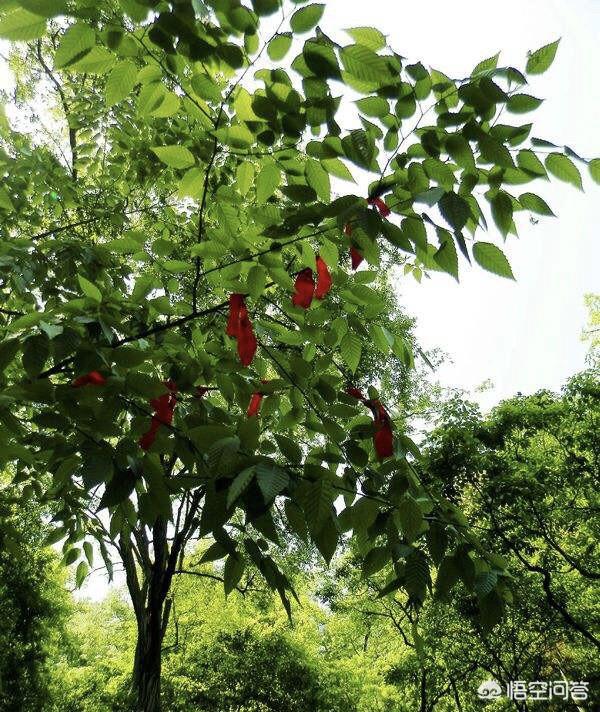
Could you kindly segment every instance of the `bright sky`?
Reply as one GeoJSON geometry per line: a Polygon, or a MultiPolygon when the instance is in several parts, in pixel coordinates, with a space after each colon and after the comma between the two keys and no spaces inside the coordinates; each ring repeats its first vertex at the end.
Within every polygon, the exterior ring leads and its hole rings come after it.
{"type": "MultiPolygon", "coordinates": [[[[435,273],[418,285],[411,276],[398,278],[398,288],[405,311],[417,317],[417,337],[425,348],[441,347],[451,359],[436,375],[444,385],[473,389],[490,378],[495,388],[473,395],[485,409],[518,391],[529,393],[543,387],[558,389],[568,377],[584,367],[587,347],[579,338],[586,319],[583,297],[586,292],[600,291],[600,242],[598,235],[600,188],[589,179],[585,166],[579,166],[584,173],[584,194],[564,183],[530,184],[522,189],[540,193],[552,207],[559,219],[542,218],[536,226],[521,220],[519,240],[512,235],[503,247],[512,265],[517,282],[497,278],[479,269],[462,265],[460,285],[447,275],[435,273]]],[[[451,77],[466,77],[478,61],[501,50],[500,64],[524,67],[526,53],[562,36],[556,61],[547,73],[534,79],[527,91],[547,101],[536,111],[533,135],[561,144],[566,143],[586,159],[600,156],[597,128],[600,115],[600,93],[594,78],[600,75],[600,2],[593,0],[509,0],[494,2],[475,0],[435,1],[424,4],[377,0],[361,1],[329,0],[322,26],[327,33],[330,28],[373,24],[388,34],[388,43],[400,54],[439,69],[451,77]]],[[[493,226],[489,238],[480,233],[479,239],[497,241],[493,226]]]]}
{"type": "MultiPolygon", "coordinates": [[[[504,247],[518,281],[510,282],[463,264],[460,285],[448,276],[435,273],[419,285],[410,277],[398,277],[398,288],[405,311],[417,317],[417,337],[424,348],[441,347],[450,358],[437,375],[443,384],[471,390],[490,378],[495,388],[475,396],[485,409],[518,391],[528,393],[543,387],[557,389],[571,375],[584,367],[587,347],[579,338],[586,319],[583,297],[586,292],[600,292],[600,242],[597,238],[600,191],[584,174],[585,194],[563,183],[531,188],[548,201],[559,219],[541,219],[536,226],[521,220],[520,239],[511,236],[504,247]]],[[[406,57],[440,69],[450,76],[467,76],[478,61],[502,50],[500,63],[523,66],[526,53],[562,36],[557,59],[548,73],[536,79],[528,91],[547,100],[537,112],[534,134],[558,144],[565,142],[586,158],[600,157],[597,126],[600,115],[600,95],[596,79],[600,74],[600,1],[594,0],[506,0],[493,3],[480,0],[431,0],[427,3],[402,3],[395,0],[327,0],[327,10],[321,24],[325,32],[334,36],[344,27],[374,25],[388,34],[390,46],[406,57]]],[[[94,576],[83,592],[96,599],[106,592],[105,578],[94,576]]]]}

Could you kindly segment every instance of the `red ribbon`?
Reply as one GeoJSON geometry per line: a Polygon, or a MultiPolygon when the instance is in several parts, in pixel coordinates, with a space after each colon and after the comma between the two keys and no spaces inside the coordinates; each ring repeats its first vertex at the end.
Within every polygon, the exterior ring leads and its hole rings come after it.
{"type": "Polygon", "coordinates": [[[299,272],[296,278],[294,286],[294,293],[292,297],[292,301],[293,305],[308,309],[312,302],[313,297],[320,300],[324,299],[331,289],[333,281],[326,262],[319,256],[316,257],[317,277],[316,286],[312,268],[306,268],[299,272]]]}
{"type": "Polygon", "coordinates": [[[364,259],[363,255],[353,246],[350,247],[351,265],[353,270],[357,269],[363,261],[364,259]]]}
{"type": "Polygon", "coordinates": [[[387,218],[391,214],[391,210],[381,198],[377,197],[373,198],[368,198],[368,205],[374,205],[378,210],[381,216],[387,218]]]}
{"type": "Polygon", "coordinates": [[[248,313],[243,294],[231,294],[229,301],[230,308],[228,320],[226,328],[226,334],[237,339],[237,349],[240,360],[243,366],[249,366],[253,359],[257,348],[257,342],[248,313]]]}
{"type": "Polygon", "coordinates": [[[139,441],[139,446],[146,451],[152,446],[156,438],[157,432],[161,425],[171,425],[177,400],[175,393],[177,392],[177,385],[170,380],[165,382],[168,392],[157,398],[151,400],[150,404],[154,411],[148,431],[142,435],[139,441]]]}
{"type": "Polygon", "coordinates": [[[306,268],[297,274],[294,286],[294,293],[292,297],[292,305],[307,309],[310,307],[314,293],[315,287],[313,276],[313,272],[311,268],[306,268]]]}
{"type": "Polygon", "coordinates": [[[332,287],[333,281],[326,262],[318,255],[316,259],[317,275],[317,281],[314,295],[317,299],[322,300],[328,294],[332,287]]]}
{"type": "Polygon", "coordinates": [[[263,392],[254,392],[251,397],[248,407],[247,412],[247,417],[257,416],[259,412],[264,396],[263,392]]]}
{"type": "Polygon", "coordinates": [[[82,387],[88,385],[93,385],[97,386],[104,385],[106,381],[105,377],[97,371],[92,371],[88,373],[77,378],[73,381],[71,385],[76,388],[82,387]]]}
{"type": "Polygon", "coordinates": [[[348,387],[346,392],[350,395],[361,401],[371,409],[373,416],[374,431],[373,441],[375,450],[379,459],[383,459],[393,455],[393,440],[392,423],[387,411],[380,401],[375,399],[366,399],[360,390],[355,387],[348,387]]]}
{"type": "Polygon", "coordinates": [[[379,460],[393,455],[393,436],[390,417],[386,410],[379,400],[369,401],[368,405],[372,408],[375,429],[375,433],[373,439],[375,449],[379,460]]]}

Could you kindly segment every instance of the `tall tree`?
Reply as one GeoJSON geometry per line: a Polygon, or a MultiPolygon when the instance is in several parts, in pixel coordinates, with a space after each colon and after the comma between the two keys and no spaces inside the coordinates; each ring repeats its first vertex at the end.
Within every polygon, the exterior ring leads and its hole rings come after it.
{"type": "Polygon", "coordinates": [[[0,37],[13,41],[17,103],[36,95],[32,131],[18,119],[1,125],[3,150],[1,289],[1,459],[23,481],[43,485],[45,472],[52,475],[44,496],[55,505],[56,539],[82,582],[94,557],[93,540],[110,571],[115,556],[123,563],[139,632],[132,680],[138,709],[152,712],[160,707],[161,646],[171,611],[169,592],[174,574],[184,568],[185,546],[192,538],[211,534],[216,541],[208,557],[223,558],[226,592],[238,585],[248,564],[257,567],[288,609],[291,585],[268,551],[279,542],[276,523],[312,540],[329,561],[342,532],[352,530],[369,556],[393,558],[399,587],[404,585],[415,605],[423,602],[440,546],[458,547],[464,560],[494,571],[496,582],[485,604],[500,610],[507,593],[504,572],[480,545],[453,504],[423,487],[411,462],[419,454],[393,413],[414,355],[385,276],[388,265],[401,264],[418,279],[428,270],[442,270],[457,278],[459,258],[511,279],[511,268],[497,244],[475,238],[489,211],[503,237],[516,232],[519,211],[552,215],[544,200],[530,191],[513,195],[514,187],[551,175],[581,188],[581,177],[573,159],[584,162],[598,181],[597,164],[531,135],[532,123],[500,124],[501,115],[531,112],[541,103],[525,89],[529,80],[552,65],[558,41],[529,54],[525,71],[500,65],[498,55],[482,61],[467,78],[454,79],[394,52],[377,28],[353,27],[337,42],[318,28],[326,5],[259,0],[245,6],[238,0],[8,0],[0,20],[0,37]],[[353,181],[358,169],[372,180],[365,194],[331,196],[331,178],[353,181]],[[356,128],[345,132],[337,122],[343,91],[356,97],[356,128]],[[430,522],[435,523],[435,544],[424,545],[430,522]],[[345,509],[333,507],[343,493],[345,509]]]}

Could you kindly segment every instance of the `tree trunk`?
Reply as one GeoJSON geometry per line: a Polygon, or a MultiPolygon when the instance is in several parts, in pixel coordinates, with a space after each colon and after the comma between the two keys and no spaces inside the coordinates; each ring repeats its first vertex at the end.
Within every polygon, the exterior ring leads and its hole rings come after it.
{"type": "Polygon", "coordinates": [[[138,633],[135,653],[132,684],[132,688],[136,701],[135,712],[160,712],[161,660],[161,651],[163,635],[161,617],[162,619],[162,604],[157,608],[150,602],[143,613],[142,620],[138,620],[138,633]]]}

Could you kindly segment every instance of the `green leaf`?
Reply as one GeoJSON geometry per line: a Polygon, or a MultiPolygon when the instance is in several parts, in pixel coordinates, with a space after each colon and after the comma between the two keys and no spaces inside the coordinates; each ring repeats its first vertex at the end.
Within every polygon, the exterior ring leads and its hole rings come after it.
{"type": "Polygon", "coordinates": [[[113,65],[115,61],[115,57],[110,51],[103,47],[99,46],[93,46],[90,50],[85,52],[84,56],[80,59],[69,63],[68,68],[71,71],[80,72],[90,74],[103,74],[109,70],[113,65]]]}
{"type": "Polygon", "coordinates": [[[16,8],[7,12],[0,20],[0,38],[15,41],[27,41],[39,38],[43,35],[46,29],[46,20],[38,15],[21,8],[16,8]]]}
{"type": "Polygon", "coordinates": [[[253,466],[245,469],[236,476],[229,488],[227,498],[227,507],[229,508],[247,488],[254,477],[255,473],[255,468],[253,466]]]}
{"type": "Polygon", "coordinates": [[[362,345],[360,339],[352,332],[347,332],[341,341],[340,348],[342,358],[350,370],[355,373],[360,362],[362,350],[362,345]]]}
{"type": "Polygon", "coordinates": [[[479,75],[483,75],[491,73],[495,70],[497,66],[500,53],[499,52],[493,56],[483,60],[476,65],[471,74],[471,77],[475,77],[479,75]]]}
{"type": "Polygon", "coordinates": [[[319,199],[325,203],[329,203],[331,198],[331,189],[329,176],[326,170],[314,159],[309,159],[306,165],[305,173],[308,184],[314,189],[319,199]]]}
{"type": "Polygon", "coordinates": [[[151,149],[159,159],[163,163],[172,168],[179,169],[187,168],[193,165],[195,161],[193,155],[186,147],[177,145],[173,145],[169,146],[161,146],[151,147],[151,149]]]}
{"type": "Polygon", "coordinates": [[[537,214],[547,216],[555,217],[555,215],[551,209],[543,199],[534,193],[524,193],[519,196],[519,201],[522,206],[528,210],[537,214]]]}
{"type": "Polygon", "coordinates": [[[358,44],[362,45],[375,52],[385,47],[387,43],[386,38],[378,29],[370,27],[357,27],[344,30],[358,44]]]}
{"type": "Polygon", "coordinates": [[[439,201],[438,205],[441,213],[444,218],[454,230],[459,231],[465,226],[470,216],[470,211],[468,203],[460,196],[453,192],[446,192],[439,201]]]}
{"type": "Polygon", "coordinates": [[[0,186],[0,208],[9,211],[13,210],[14,206],[10,197],[6,189],[2,186],[0,186]]]}
{"type": "Polygon", "coordinates": [[[252,0],[252,4],[253,8],[257,15],[263,16],[267,16],[277,12],[280,6],[280,0],[252,0]]]}
{"type": "Polygon", "coordinates": [[[298,10],[293,14],[290,20],[291,29],[296,33],[305,33],[309,31],[318,24],[324,12],[325,8],[325,4],[311,4],[298,10]]]}
{"type": "Polygon", "coordinates": [[[57,68],[66,68],[84,57],[96,43],[96,36],[94,30],[89,26],[83,23],[77,23],[69,28],[64,34],[61,39],[54,58],[54,66],[57,68]]]}
{"type": "Polygon", "coordinates": [[[225,596],[235,589],[241,579],[245,569],[245,562],[239,555],[229,554],[225,562],[223,571],[224,585],[225,596]]]}
{"type": "Polygon", "coordinates": [[[352,131],[342,139],[342,144],[346,157],[351,161],[360,167],[370,171],[373,167],[374,153],[375,149],[373,141],[365,130],[357,129],[352,131]]]}
{"type": "Polygon", "coordinates": [[[578,169],[571,159],[560,153],[555,152],[547,155],[545,161],[545,165],[548,171],[560,180],[570,183],[580,190],[583,190],[581,175],[578,169]]]}
{"type": "Polygon", "coordinates": [[[344,180],[355,183],[356,182],[347,166],[338,158],[333,158],[321,159],[321,164],[329,174],[341,179],[344,180]]]}
{"type": "Polygon", "coordinates": [[[331,478],[324,476],[309,484],[305,497],[304,508],[307,521],[312,532],[319,532],[325,522],[329,518],[334,497],[334,493],[331,478]]]}
{"type": "Polygon", "coordinates": [[[263,166],[256,179],[256,200],[258,204],[266,203],[281,183],[281,172],[278,166],[274,162],[270,162],[263,166]]]}
{"type": "Polygon", "coordinates": [[[506,103],[506,107],[509,112],[521,114],[522,113],[526,113],[536,109],[544,102],[542,100],[527,94],[513,94],[506,103]]]}
{"type": "Polygon", "coordinates": [[[50,353],[49,338],[44,334],[37,334],[28,338],[25,342],[23,349],[22,363],[25,370],[30,377],[35,377],[42,371],[50,353]]]}
{"type": "Polygon", "coordinates": [[[467,169],[475,169],[475,162],[473,152],[469,143],[461,134],[451,134],[446,140],[445,146],[448,154],[460,167],[467,169]]]}
{"type": "Polygon", "coordinates": [[[528,149],[520,150],[517,156],[517,165],[523,170],[538,176],[547,177],[547,172],[542,163],[534,152],[528,149]]]}
{"type": "Polygon", "coordinates": [[[123,60],[118,63],[111,72],[106,83],[105,92],[106,104],[110,107],[116,104],[126,98],[135,86],[137,74],[138,71],[136,66],[131,60],[123,60]]]}
{"type": "Polygon", "coordinates": [[[526,72],[530,74],[540,74],[546,71],[552,64],[554,60],[560,40],[561,39],[546,45],[535,51],[530,53],[526,66],[526,72]]]}
{"type": "Polygon", "coordinates": [[[504,253],[494,244],[486,242],[476,242],[473,246],[473,255],[476,262],[483,268],[493,273],[506,278],[515,279],[511,267],[504,253]]]}
{"type": "Polygon", "coordinates": [[[504,145],[487,134],[484,134],[479,137],[478,142],[482,157],[487,161],[501,167],[513,168],[515,167],[509,151],[504,145]]]}
{"type": "Polygon", "coordinates": [[[436,231],[441,244],[438,250],[434,253],[433,258],[440,268],[452,276],[458,281],[458,257],[453,239],[450,233],[444,229],[438,228],[436,231]]]}
{"type": "Polygon", "coordinates": [[[405,587],[411,599],[421,602],[425,599],[427,587],[430,579],[428,562],[423,552],[418,549],[414,549],[406,559],[405,582],[405,587]]]}
{"type": "Polygon", "coordinates": [[[394,520],[409,544],[413,542],[420,532],[423,526],[423,514],[418,504],[413,497],[407,494],[402,499],[397,506],[394,516],[394,520]]]}
{"type": "Polygon", "coordinates": [[[385,116],[389,113],[390,109],[388,101],[382,97],[371,96],[360,99],[355,102],[360,112],[371,117],[381,118],[385,116]]]}
{"type": "Polygon", "coordinates": [[[89,571],[89,567],[86,561],[80,561],[76,569],[75,580],[77,588],[81,588],[87,576],[89,571]]]}
{"type": "Polygon", "coordinates": [[[505,238],[513,225],[513,205],[510,196],[503,192],[499,192],[491,199],[491,208],[492,216],[496,225],[505,238]]]}
{"type": "Polygon", "coordinates": [[[596,183],[600,184],[600,158],[596,158],[591,160],[588,165],[589,172],[591,177],[596,183]]]}
{"type": "Polygon", "coordinates": [[[266,503],[272,502],[282,491],[289,484],[289,477],[287,473],[279,467],[273,466],[265,466],[261,464],[257,466],[257,481],[266,503]]]}
{"type": "Polygon", "coordinates": [[[375,84],[379,86],[392,78],[388,65],[385,59],[363,45],[357,44],[346,47],[339,53],[344,67],[348,73],[360,80],[375,84]]]}
{"type": "Polygon", "coordinates": [[[254,167],[252,163],[248,162],[243,162],[238,165],[236,172],[236,187],[241,194],[245,196],[252,185],[254,177],[254,167]]]}
{"type": "MultiPolygon", "coordinates": [[[[204,183],[206,174],[204,168],[193,167],[186,172],[179,183],[178,195],[181,197],[190,197],[200,201],[204,191],[204,183]]],[[[241,164],[247,166],[250,164],[241,164]]]]}
{"type": "Polygon", "coordinates": [[[277,33],[268,44],[267,51],[269,58],[274,61],[280,61],[285,57],[291,46],[292,42],[292,33],[277,33]]]}
{"type": "Polygon", "coordinates": [[[365,557],[362,563],[362,576],[366,579],[382,569],[387,564],[391,557],[389,549],[387,546],[377,546],[370,550],[365,557]]]}
{"type": "Polygon", "coordinates": [[[237,149],[248,149],[255,141],[254,134],[244,125],[237,124],[232,126],[218,129],[214,132],[216,137],[224,144],[237,149]]]}
{"type": "Polygon", "coordinates": [[[89,298],[98,303],[102,302],[102,295],[100,291],[93,283],[82,276],[78,274],[78,281],[81,289],[84,294],[89,298]]]}

